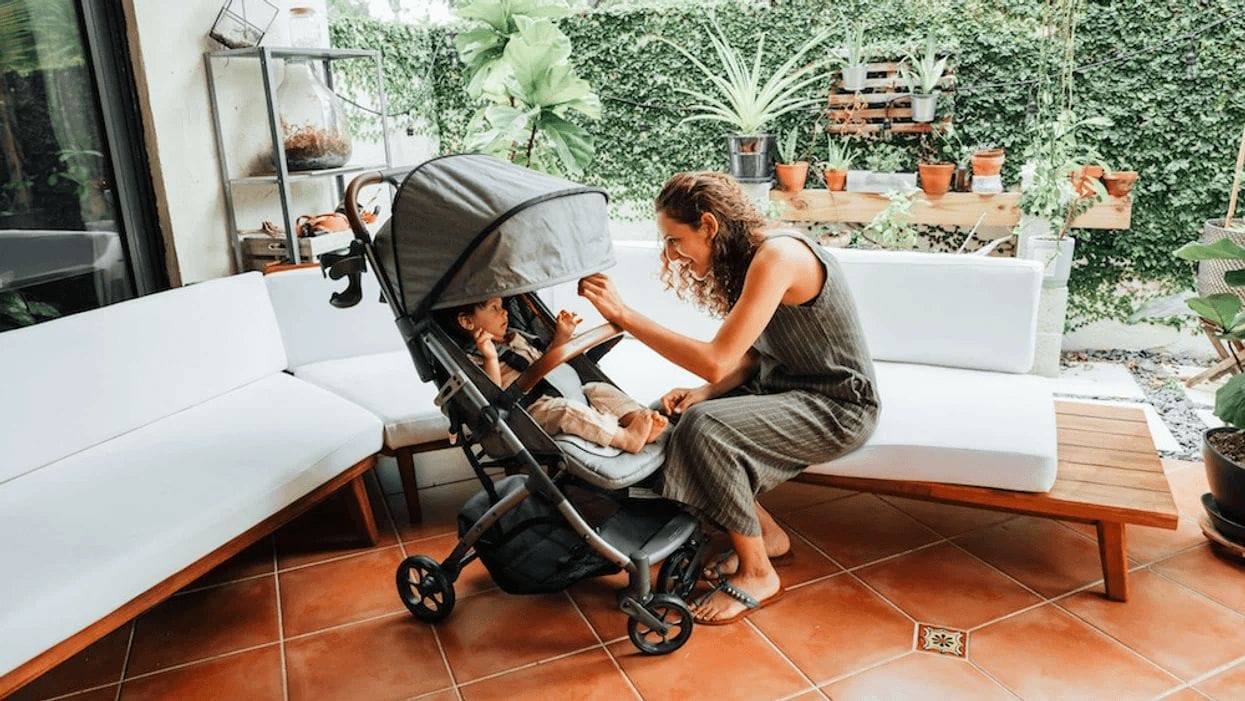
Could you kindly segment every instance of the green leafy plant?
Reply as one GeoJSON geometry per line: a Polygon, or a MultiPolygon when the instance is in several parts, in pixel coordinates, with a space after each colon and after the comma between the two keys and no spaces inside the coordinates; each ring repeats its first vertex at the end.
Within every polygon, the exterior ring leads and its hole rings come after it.
{"type": "Polygon", "coordinates": [[[1069,109],[1057,114],[1053,122],[1038,124],[1034,130],[1035,140],[1026,152],[1026,159],[1035,165],[1033,184],[1022,193],[1019,206],[1023,213],[1049,221],[1056,230],[1056,238],[1062,239],[1071,228],[1073,221],[1103,198],[1106,190],[1098,179],[1090,179],[1085,182],[1093,192],[1088,195],[1078,194],[1073,177],[1085,164],[1101,164],[1102,159],[1097,150],[1081,142],[1078,134],[1087,128],[1110,126],[1111,120],[1102,116],[1080,119],[1069,109]]]}
{"type": "Polygon", "coordinates": [[[478,20],[488,26],[461,33],[455,41],[462,61],[467,66],[468,92],[488,103],[478,109],[468,128],[467,148],[507,157],[513,162],[544,171],[579,175],[594,157],[592,138],[584,128],[569,120],[571,111],[593,120],[601,118],[601,101],[569,62],[571,42],[550,18],[564,16],[568,11],[564,5],[536,0],[475,0],[457,9],[459,18],[478,20]]]}
{"type": "Polygon", "coordinates": [[[797,148],[798,130],[793,127],[780,137],[778,141],[778,150],[779,162],[786,164],[791,164],[797,162],[797,148]]]}
{"type": "Polygon", "coordinates": [[[888,205],[875,215],[865,227],[857,232],[859,237],[878,247],[892,249],[909,249],[914,247],[918,241],[918,231],[916,226],[911,223],[913,204],[926,201],[919,196],[919,188],[887,193],[888,205]]]}
{"type": "MultiPolygon", "coordinates": [[[[1187,299],[1186,303],[1191,310],[1214,327],[1214,333],[1221,339],[1229,341],[1245,341],[1245,313],[1242,309],[1242,299],[1237,293],[1229,292],[1187,299]]],[[[1223,344],[1231,354],[1238,371],[1231,379],[1216,391],[1214,414],[1223,421],[1241,430],[1245,430],[1245,366],[1234,344],[1230,342],[1223,344]]],[[[1207,261],[1224,261],[1245,262],[1245,249],[1227,237],[1210,244],[1195,242],[1186,244],[1175,251],[1174,256],[1181,260],[1194,262],[1207,261]]],[[[1231,287],[1245,287],[1245,269],[1239,270],[1229,270],[1224,273],[1224,283],[1231,287]]]]}
{"type": "Polygon", "coordinates": [[[32,325],[38,322],[58,317],[62,314],[55,307],[49,304],[27,299],[22,293],[15,291],[0,291],[0,329],[5,327],[14,328],[32,325]]]}
{"type": "Polygon", "coordinates": [[[840,170],[850,170],[854,161],[855,155],[845,141],[837,140],[831,135],[827,135],[827,145],[826,158],[823,165],[823,169],[840,170]]]}
{"type": "Polygon", "coordinates": [[[845,64],[849,66],[861,65],[864,61],[865,55],[864,39],[865,25],[863,21],[858,21],[847,29],[844,34],[845,64]]]}
{"type": "Polygon", "coordinates": [[[819,103],[822,98],[805,94],[809,88],[826,80],[825,60],[816,60],[800,65],[806,54],[826,41],[826,33],[818,33],[798,48],[767,78],[762,66],[766,34],[760,34],[753,59],[749,63],[729,41],[714,17],[711,21],[713,31],[708,36],[720,65],[720,70],[712,69],[673,40],[658,38],[691,62],[716,89],[717,94],[676,86],[676,91],[698,101],[690,107],[694,114],[685,118],[683,123],[705,120],[727,123],[742,135],[758,135],[765,126],[781,116],[819,103]]]}
{"type": "Polygon", "coordinates": [[[896,145],[884,142],[880,142],[873,145],[865,157],[865,165],[868,170],[885,173],[902,171],[910,162],[908,153],[896,145]]]}
{"type": "Polygon", "coordinates": [[[910,54],[900,69],[901,78],[908,86],[911,94],[926,95],[934,94],[943,76],[948,58],[937,56],[937,47],[932,35],[926,38],[924,54],[918,58],[910,54]]]}

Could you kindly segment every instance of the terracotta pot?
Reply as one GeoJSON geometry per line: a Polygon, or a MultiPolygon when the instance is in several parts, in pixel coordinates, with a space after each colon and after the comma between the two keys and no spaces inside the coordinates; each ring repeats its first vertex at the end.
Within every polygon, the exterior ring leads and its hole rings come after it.
{"type": "Polygon", "coordinates": [[[825,182],[829,191],[841,191],[845,190],[848,170],[826,169],[824,173],[825,182]]]}
{"type": "Polygon", "coordinates": [[[972,156],[972,172],[974,176],[992,176],[1000,174],[1005,157],[1001,149],[994,149],[994,150],[979,152],[972,156]]]}
{"type": "Polygon", "coordinates": [[[1129,194],[1139,174],[1134,171],[1116,171],[1112,173],[1103,175],[1102,179],[1106,187],[1108,194],[1114,197],[1124,197],[1129,194]]]}
{"type": "Polygon", "coordinates": [[[941,196],[949,190],[955,169],[954,164],[945,164],[941,163],[931,164],[921,163],[918,167],[920,183],[923,190],[929,196],[941,196]]]}
{"type": "Polygon", "coordinates": [[[1094,195],[1094,189],[1091,181],[1102,178],[1103,170],[1101,166],[1089,165],[1084,165],[1080,169],[1068,174],[1074,185],[1074,189],[1079,197],[1089,197],[1094,195]]]}
{"type": "Polygon", "coordinates": [[[805,160],[790,164],[779,164],[775,165],[777,179],[781,189],[786,192],[793,193],[802,191],[806,180],[809,164],[805,160]]]}

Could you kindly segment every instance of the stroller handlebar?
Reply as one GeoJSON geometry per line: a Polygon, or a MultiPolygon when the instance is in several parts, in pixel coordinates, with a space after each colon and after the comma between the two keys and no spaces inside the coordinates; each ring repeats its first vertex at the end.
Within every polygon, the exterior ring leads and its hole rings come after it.
{"type": "Polygon", "coordinates": [[[528,393],[551,371],[556,367],[603,343],[623,335],[623,330],[614,324],[608,322],[576,335],[565,343],[550,348],[524,371],[514,382],[524,394],[528,393]]]}

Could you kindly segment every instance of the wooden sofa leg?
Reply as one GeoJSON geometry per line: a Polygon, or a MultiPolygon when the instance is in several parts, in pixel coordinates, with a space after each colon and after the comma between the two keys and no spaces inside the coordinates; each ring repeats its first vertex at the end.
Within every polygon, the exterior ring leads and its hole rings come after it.
{"type": "Polygon", "coordinates": [[[401,480],[409,518],[412,524],[422,523],[422,511],[419,499],[418,488],[413,459],[413,452],[410,447],[397,449],[394,454],[398,465],[398,469],[401,480]]]}
{"type": "Polygon", "coordinates": [[[361,540],[369,546],[375,546],[379,540],[379,535],[364,480],[365,474],[361,474],[352,480],[347,486],[349,493],[347,497],[348,509],[361,540]]]}
{"type": "Polygon", "coordinates": [[[1124,523],[1100,521],[1096,522],[1098,543],[1107,599],[1123,602],[1127,600],[1129,595],[1125,527],[1124,523]]]}

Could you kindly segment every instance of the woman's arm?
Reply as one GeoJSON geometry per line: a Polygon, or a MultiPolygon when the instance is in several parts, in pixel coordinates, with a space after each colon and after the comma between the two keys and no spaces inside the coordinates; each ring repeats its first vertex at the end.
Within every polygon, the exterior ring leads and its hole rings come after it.
{"type": "MultiPolygon", "coordinates": [[[[781,246],[763,245],[757,252],[748,270],[740,298],[711,341],[701,341],[670,330],[625,305],[607,276],[599,274],[583,279],[580,284],[580,294],[590,300],[607,320],[614,323],[675,364],[712,383],[723,380],[740,368],[745,355],[767,325],[792,284],[796,273],[804,267],[798,250],[781,246]]],[[[812,255],[803,244],[798,244],[806,256],[812,255]]]]}

